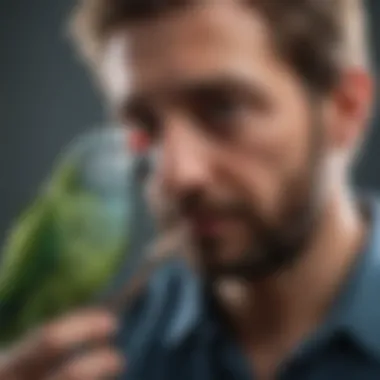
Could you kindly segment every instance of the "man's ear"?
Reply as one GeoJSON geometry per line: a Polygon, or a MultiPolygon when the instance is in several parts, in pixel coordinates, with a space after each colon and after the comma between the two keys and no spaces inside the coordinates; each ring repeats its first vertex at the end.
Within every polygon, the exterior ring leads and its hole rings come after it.
{"type": "Polygon", "coordinates": [[[365,134],[372,113],[373,97],[373,80],[368,71],[360,68],[351,68],[344,71],[340,81],[331,94],[328,118],[329,116],[329,129],[330,141],[335,149],[341,150],[356,149],[357,145],[361,142],[365,134]]]}

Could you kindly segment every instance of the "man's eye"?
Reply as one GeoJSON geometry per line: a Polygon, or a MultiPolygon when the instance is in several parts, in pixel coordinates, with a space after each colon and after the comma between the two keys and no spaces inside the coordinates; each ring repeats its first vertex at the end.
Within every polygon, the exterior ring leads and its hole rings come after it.
{"type": "Polygon", "coordinates": [[[219,128],[221,129],[236,123],[244,112],[245,106],[239,99],[231,97],[218,97],[214,98],[204,99],[198,103],[194,110],[197,118],[203,123],[205,127],[214,128],[219,128]]]}
{"type": "Polygon", "coordinates": [[[151,137],[149,138],[154,138],[157,134],[160,128],[160,119],[156,112],[152,109],[143,105],[138,104],[136,105],[132,105],[127,111],[125,117],[125,123],[128,128],[132,128],[135,130],[137,129],[143,131],[151,137]]]}
{"type": "Polygon", "coordinates": [[[156,136],[158,132],[160,123],[158,118],[155,114],[151,113],[146,113],[138,116],[135,120],[136,126],[142,130],[143,130],[152,138],[156,136]]]}

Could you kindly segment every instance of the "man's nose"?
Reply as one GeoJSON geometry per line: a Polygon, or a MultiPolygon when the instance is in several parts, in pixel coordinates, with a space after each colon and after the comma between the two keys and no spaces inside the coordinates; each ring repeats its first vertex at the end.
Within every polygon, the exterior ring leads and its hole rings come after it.
{"type": "Polygon", "coordinates": [[[200,132],[187,123],[178,122],[171,122],[166,131],[162,147],[162,179],[167,190],[172,193],[181,193],[198,190],[206,185],[211,180],[211,172],[210,157],[211,153],[205,138],[200,132]]]}

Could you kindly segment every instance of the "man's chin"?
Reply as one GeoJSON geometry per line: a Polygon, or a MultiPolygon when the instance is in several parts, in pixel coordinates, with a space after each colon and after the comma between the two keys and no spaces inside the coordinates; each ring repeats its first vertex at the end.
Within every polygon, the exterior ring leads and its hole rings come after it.
{"type": "Polygon", "coordinates": [[[221,239],[196,239],[192,241],[192,247],[189,251],[188,258],[191,264],[191,266],[207,278],[223,278],[246,279],[252,279],[263,276],[268,272],[267,268],[270,263],[268,263],[266,257],[261,257],[253,258],[251,250],[247,251],[240,247],[237,249],[236,244],[228,250],[228,244],[221,239]]]}
{"type": "Polygon", "coordinates": [[[200,263],[200,270],[203,274],[203,275],[209,279],[215,280],[232,279],[232,280],[249,281],[249,282],[262,280],[272,275],[280,269],[279,264],[268,260],[263,259],[261,260],[245,260],[230,262],[223,260],[218,261],[214,260],[213,261],[207,260],[200,263]]]}

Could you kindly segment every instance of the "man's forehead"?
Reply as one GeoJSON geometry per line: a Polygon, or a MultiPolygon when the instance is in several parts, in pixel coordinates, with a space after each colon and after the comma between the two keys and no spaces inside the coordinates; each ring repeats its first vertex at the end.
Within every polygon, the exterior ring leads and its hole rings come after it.
{"type": "Polygon", "coordinates": [[[159,87],[163,84],[171,84],[177,80],[184,81],[201,80],[203,75],[206,79],[210,76],[221,76],[226,72],[237,72],[241,75],[248,74],[254,75],[258,70],[255,65],[267,66],[269,56],[273,52],[268,47],[266,28],[260,17],[255,18],[253,12],[248,14],[246,8],[228,1],[214,2],[210,1],[203,5],[152,20],[148,20],[119,30],[109,40],[106,46],[102,68],[102,76],[108,95],[113,103],[118,103],[132,92],[144,92],[154,87],[159,87]]]}

